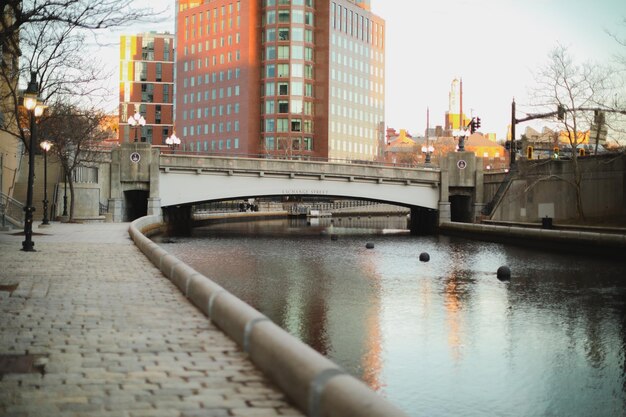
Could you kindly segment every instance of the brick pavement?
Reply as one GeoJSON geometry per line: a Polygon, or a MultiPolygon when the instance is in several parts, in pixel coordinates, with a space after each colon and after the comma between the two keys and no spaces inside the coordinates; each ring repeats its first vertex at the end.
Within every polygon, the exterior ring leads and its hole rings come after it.
{"type": "Polygon", "coordinates": [[[0,232],[0,297],[0,362],[9,355],[34,355],[33,373],[0,373],[0,416],[102,416],[113,417],[168,416],[302,416],[288,402],[283,394],[257,370],[240,348],[185,299],[183,295],[145,258],[128,237],[128,224],[53,224],[48,228],[34,228],[35,252],[21,252],[23,237],[13,235],[16,231],[0,232]],[[19,284],[12,292],[9,284],[19,284]]]}

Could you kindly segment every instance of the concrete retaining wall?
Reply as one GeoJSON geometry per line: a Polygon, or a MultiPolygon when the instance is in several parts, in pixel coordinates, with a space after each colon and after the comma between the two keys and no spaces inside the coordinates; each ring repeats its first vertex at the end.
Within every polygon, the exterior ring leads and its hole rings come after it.
{"type": "Polygon", "coordinates": [[[129,233],[136,245],[189,300],[247,352],[255,365],[285,392],[298,408],[311,417],[368,417],[381,416],[390,417],[407,415],[377,394],[359,380],[347,374],[337,365],[276,325],[265,316],[186,264],[164,250],[145,235],[160,229],[161,219],[157,216],[145,216],[131,223],[129,233]]]}
{"type": "Polygon", "coordinates": [[[572,230],[556,230],[515,226],[509,226],[452,222],[442,222],[439,227],[441,233],[465,236],[474,239],[482,237],[492,241],[512,242],[516,244],[525,243],[530,244],[534,247],[549,247],[555,249],[564,249],[584,253],[592,253],[611,256],[619,256],[621,259],[626,248],[626,234],[618,233],[606,233],[572,230]]]}

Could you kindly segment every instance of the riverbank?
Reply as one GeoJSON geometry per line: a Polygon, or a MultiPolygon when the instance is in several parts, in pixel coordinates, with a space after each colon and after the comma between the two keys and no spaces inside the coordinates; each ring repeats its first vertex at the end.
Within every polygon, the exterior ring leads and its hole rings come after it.
{"type": "Polygon", "coordinates": [[[549,229],[543,228],[539,225],[514,223],[508,224],[501,222],[497,224],[476,224],[452,222],[445,222],[439,225],[440,233],[468,238],[542,248],[553,250],[604,256],[621,259],[626,249],[626,234],[619,229],[613,228],[605,228],[590,226],[554,225],[549,229]]]}

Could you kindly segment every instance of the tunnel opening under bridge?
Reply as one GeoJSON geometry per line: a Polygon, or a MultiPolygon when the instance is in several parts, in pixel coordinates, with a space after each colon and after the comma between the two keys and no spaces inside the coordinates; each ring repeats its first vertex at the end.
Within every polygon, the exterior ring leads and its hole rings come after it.
{"type": "MultiPolygon", "coordinates": [[[[261,219],[263,212],[284,211],[288,217],[331,217],[335,218],[348,217],[358,218],[363,217],[383,217],[398,216],[403,217],[407,220],[406,227],[412,235],[428,235],[437,233],[438,225],[438,210],[417,206],[400,205],[387,201],[341,196],[317,196],[288,194],[290,195],[240,196],[224,199],[195,202],[191,204],[163,207],[165,219],[171,232],[177,234],[189,234],[192,228],[198,225],[193,216],[220,213],[240,213],[244,211],[255,212],[257,219],[261,219]]],[[[228,221],[221,218],[220,222],[228,221]]]]}

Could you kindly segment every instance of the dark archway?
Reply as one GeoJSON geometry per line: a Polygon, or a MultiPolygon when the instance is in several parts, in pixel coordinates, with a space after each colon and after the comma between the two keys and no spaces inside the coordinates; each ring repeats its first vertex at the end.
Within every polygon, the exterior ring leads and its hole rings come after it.
{"type": "Polygon", "coordinates": [[[124,192],[125,214],[125,221],[132,221],[136,219],[147,215],[148,199],[148,191],[144,190],[131,190],[124,192]]]}
{"type": "Polygon", "coordinates": [[[455,222],[472,223],[472,197],[465,195],[450,195],[451,211],[451,221],[455,222]]]}

